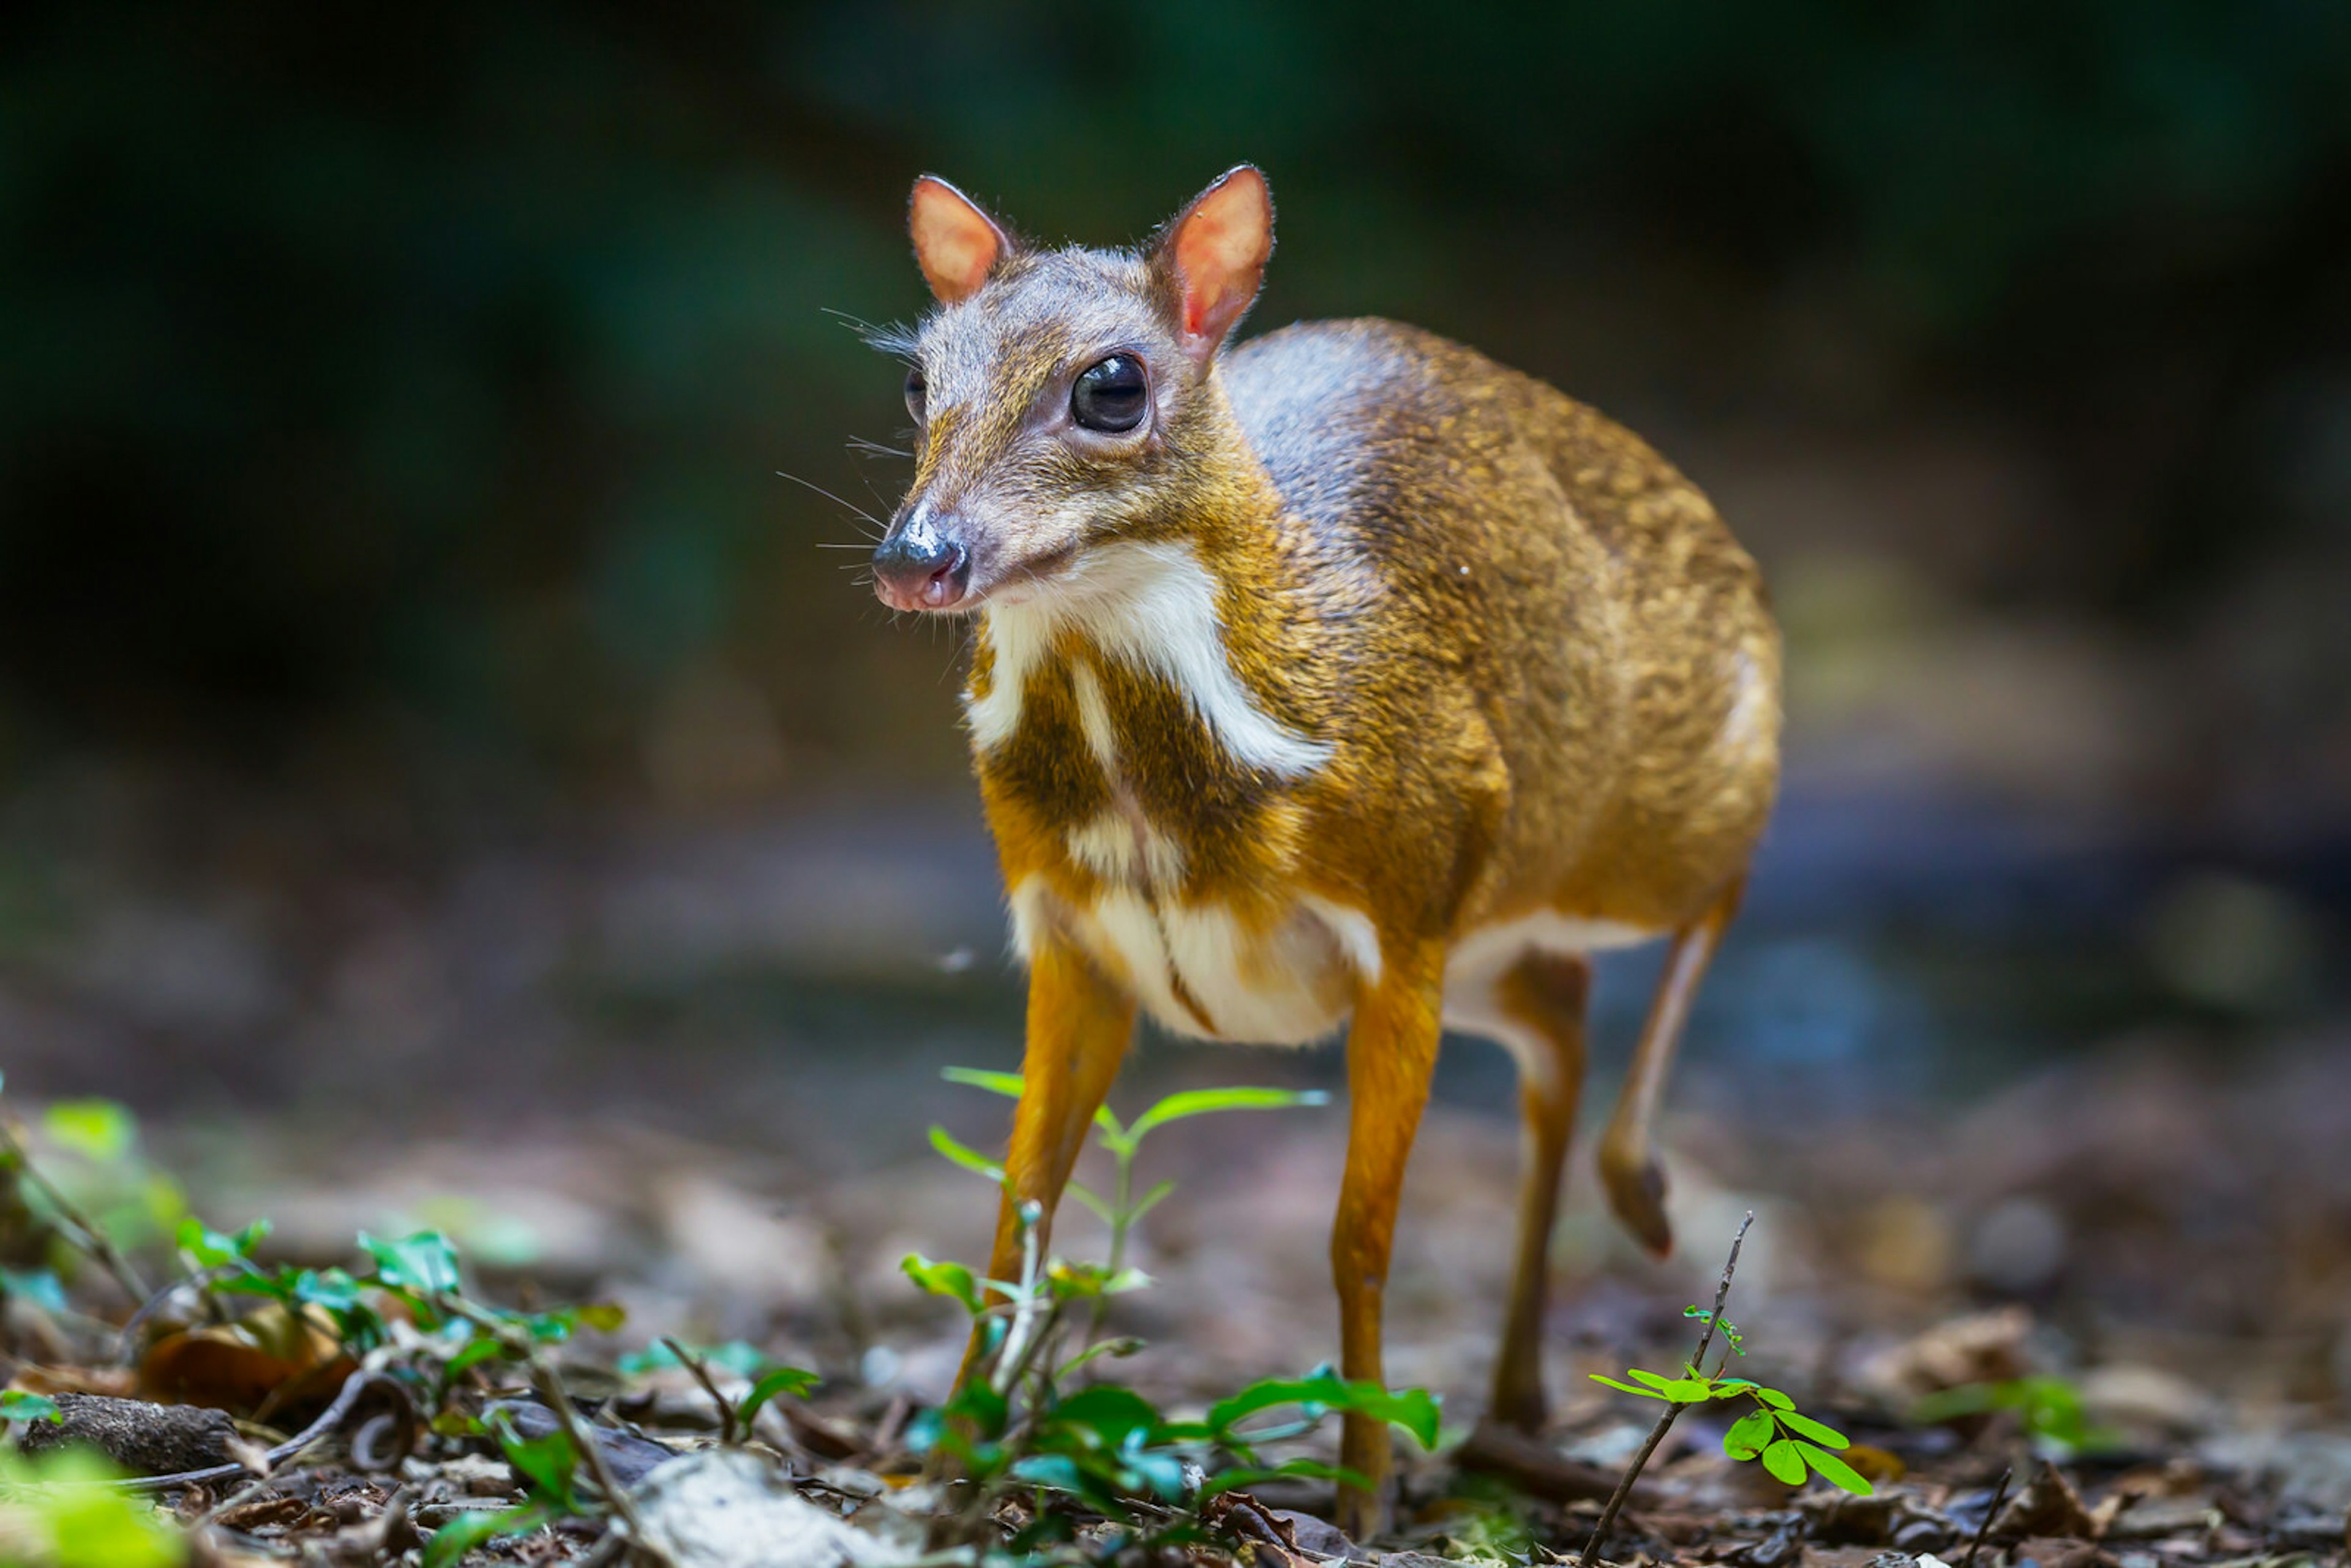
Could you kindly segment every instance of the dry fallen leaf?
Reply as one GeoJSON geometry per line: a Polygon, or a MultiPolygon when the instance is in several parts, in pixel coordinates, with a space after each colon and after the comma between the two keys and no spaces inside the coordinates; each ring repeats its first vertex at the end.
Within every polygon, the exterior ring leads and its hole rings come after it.
{"type": "Polygon", "coordinates": [[[330,1398],[355,1368],[324,1314],[312,1308],[298,1314],[274,1301],[232,1323],[205,1325],[164,1335],[148,1349],[139,1366],[138,1391],[142,1397],[163,1402],[201,1405],[253,1416],[298,1413],[330,1398]]]}

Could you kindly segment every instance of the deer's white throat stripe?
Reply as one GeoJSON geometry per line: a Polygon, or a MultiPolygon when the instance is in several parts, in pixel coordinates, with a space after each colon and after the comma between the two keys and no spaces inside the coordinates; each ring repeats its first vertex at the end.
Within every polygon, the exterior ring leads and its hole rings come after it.
{"type": "MultiPolygon", "coordinates": [[[[1260,708],[1229,665],[1217,612],[1215,581],[1188,544],[1124,543],[1103,546],[1081,558],[1066,580],[1030,599],[985,611],[981,631],[993,658],[988,692],[967,704],[967,719],[979,748],[993,751],[1018,730],[1029,676],[1045,661],[1059,633],[1073,630],[1104,656],[1165,680],[1200,717],[1223,748],[1242,764],[1293,778],[1311,772],[1329,758],[1331,747],[1291,731],[1260,708]]],[[[1099,751],[1109,717],[1091,672],[1078,695],[1090,744],[1099,751]]]]}

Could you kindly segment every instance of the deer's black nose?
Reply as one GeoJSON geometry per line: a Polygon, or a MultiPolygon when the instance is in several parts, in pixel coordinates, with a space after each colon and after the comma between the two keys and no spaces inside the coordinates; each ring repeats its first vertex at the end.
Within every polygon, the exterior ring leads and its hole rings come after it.
{"type": "Polygon", "coordinates": [[[968,551],[925,509],[911,517],[905,526],[878,545],[872,559],[877,595],[895,609],[934,611],[950,609],[965,597],[971,566],[968,551]]]}

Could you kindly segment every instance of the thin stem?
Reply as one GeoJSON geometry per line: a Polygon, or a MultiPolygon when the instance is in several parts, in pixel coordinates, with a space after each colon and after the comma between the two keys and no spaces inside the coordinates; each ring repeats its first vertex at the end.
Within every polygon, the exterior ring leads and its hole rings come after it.
{"type": "Polygon", "coordinates": [[[536,1384],[558,1416],[613,1511],[626,1527],[632,1541],[642,1542],[645,1538],[633,1502],[611,1469],[601,1446],[595,1441],[592,1430],[571,1400],[551,1362],[535,1348],[529,1359],[536,1384]]]}
{"type": "Polygon", "coordinates": [[[998,1355],[998,1368],[990,1382],[998,1393],[1009,1396],[1034,1349],[1033,1334],[1039,1302],[1038,1278],[1040,1268],[1040,1213],[1034,1200],[1021,1207],[1023,1258],[1021,1278],[1013,1317],[998,1355]]]}
{"type": "Polygon", "coordinates": [[[78,1244],[110,1271],[134,1304],[149,1301],[152,1292],[131,1262],[115,1246],[95,1221],[68,1197],[37,1167],[14,1126],[0,1120],[0,1145],[12,1157],[19,1176],[37,1188],[59,1218],[79,1234],[78,1244]]]}
{"type": "Polygon", "coordinates": [[[643,1534],[632,1500],[617,1480],[600,1445],[595,1442],[592,1428],[568,1395],[553,1363],[528,1333],[459,1295],[435,1291],[431,1299],[446,1314],[461,1317],[493,1334],[508,1350],[525,1361],[532,1375],[533,1384],[551,1409],[616,1516],[628,1530],[632,1541],[643,1542],[643,1534]]]}
{"type": "MultiPolygon", "coordinates": [[[[1114,1280],[1122,1270],[1134,1218],[1132,1204],[1133,1164],[1136,1146],[1129,1142],[1113,1145],[1115,1168],[1107,1268],[1108,1279],[1114,1280]]],[[[1096,1295],[1091,1304],[1087,1331],[1081,1351],[1091,1350],[1103,1328],[1108,1304],[1107,1292],[1096,1295]]]]}
{"type": "Polygon", "coordinates": [[[2004,1469],[1980,1526],[1961,1568],[1975,1568],[1977,1558],[2005,1499],[2012,1479],[2014,1468],[2012,1464],[2004,1469]]]}
{"type": "MultiPolygon", "coordinates": [[[[1669,1404],[1615,1487],[1580,1558],[1580,1568],[1591,1568],[1609,1531],[1629,1497],[1635,1480],[1687,1405],[1669,1404]]],[[[1702,1374],[1704,1361],[1723,1312],[1744,1239],[1755,1218],[1751,1210],[1747,1212],[1735,1238],[1719,1283],[1713,1312],[1708,1317],[1689,1365],[1702,1374]]]]}
{"type": "Polygon", "coordinates": [[[660,1341],[689,1372],[714,1401],[720,1418],[722,1445],[732,1445],[736,1439],[737,1422],[735,1406],[718,1388],[700,1357],[691,1354],[673,1337],[665,1336],[660,1341]]]}

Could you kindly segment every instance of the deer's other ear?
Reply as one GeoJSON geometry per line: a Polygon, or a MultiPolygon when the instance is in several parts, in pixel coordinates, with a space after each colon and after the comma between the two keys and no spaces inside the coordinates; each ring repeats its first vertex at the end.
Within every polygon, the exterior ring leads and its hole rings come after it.
{"type": "Polygon", "coordinates": [[[927,173],[915,182],[909,203],[909,232],[921,270],[935,295],[942,303],[954,304],[977,292],[995,266],[1014,248],[1009,235],[991,216],[950,183],[927,173]]]}
{"type": "Polygon", "coordinates": [[[1258,294],[1273,244],[1273,213],[1269,185],[1258,168],[1245,163],[1233,168],[1205,190],[1165,227],[1157,243],[1157,256],[1172,279],[1176,298],[1177,324],[1186,351],[1203,363],[1216,352],[1249,308],[1258,294]]]}

